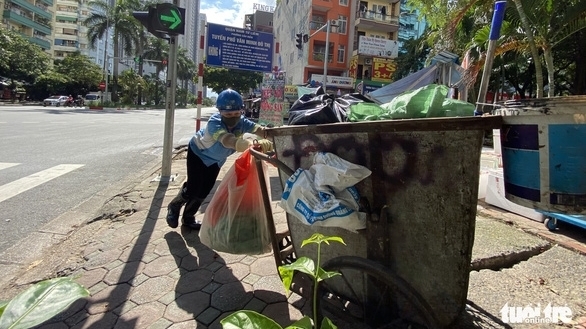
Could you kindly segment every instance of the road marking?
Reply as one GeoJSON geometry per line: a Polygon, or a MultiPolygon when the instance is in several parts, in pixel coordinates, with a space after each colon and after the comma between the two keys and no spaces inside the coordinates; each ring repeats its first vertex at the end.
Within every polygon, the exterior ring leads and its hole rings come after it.
{"type": "Polygon", "coordinates": [[[0,170],[6,169],[20,164],[21,163],[6,163],[0,162],[0,170]]]}
{"type": "Polygon", "coordinates": [[[80,164],[62,164],[30,175],[1,186],[0,187],[0,202],[4,201],[12,197],[49,181],[74,170],[84,166],[80,164]]]}

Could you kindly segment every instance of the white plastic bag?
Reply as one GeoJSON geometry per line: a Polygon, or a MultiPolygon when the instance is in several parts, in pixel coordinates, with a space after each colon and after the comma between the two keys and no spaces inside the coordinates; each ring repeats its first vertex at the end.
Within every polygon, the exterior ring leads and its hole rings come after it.
{"type": "Polygon", "coordinates": [[[370,175],[371,171],[362,166],[356,165],[340,158],[333,154],[320,152],[313,158],[316,163],[309,170],[299,169],[288,179],[279,205],[290,214],[299,219],[305,224],[321,226],[340,227],[351,231],[355,231],[366,228],[366,214],[358,212],[360,195],[353,185],[370,175]]]}

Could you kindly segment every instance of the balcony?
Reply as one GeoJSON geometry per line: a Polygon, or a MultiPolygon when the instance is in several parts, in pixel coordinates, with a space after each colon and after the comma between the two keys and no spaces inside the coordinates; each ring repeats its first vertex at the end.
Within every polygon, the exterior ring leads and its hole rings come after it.
{"type": "MultiPolygon", "coordinates": [[[[313,52],[312,60],[318,62],[324,62],[325,54],[325,52],[321,51],[322,52],[317,51],[319,52],[313,52]]],[[[328,54],[328,61],[329,63],[333,63],[333,54],[328,54]]]]}
{"type": "Polygon", "coordinates": [[[336,0],[312,0],[312,11],[327,12],[334,7],[332,1],[338,1],[336,0]]]}
{"type": "Polygon", "coordinates": [[[38,45],[45,50],[47,50],[51,48],[51,45],[50,41],[46,40],[46,38],[40,38],[37,36],[33,36],[35,37],[30,37],[29,40],[33,43],[38,45]]]}
{"type": "Polygon", "coordinates": [[[47,5],[47,6],[52,7],[54,3],[53,0],[40,0],[40,2],[41,2],[47,5]]]}
{"type": "Polygon", "coordinates": [[[381,13],[370,10],[365,12],[357,11],[356,15],[357,19],[355,25],[358,29],[371,30],[377,30],[387,32],[394,32],[398,30],[399,26],[399,17],[390,15],[382,15],[381,13]]]}
{"type": "Polygon", "coordinates": [[[41,7],[36,6],[33,4],[25,0],[11,0],[9,1],[23,9],[45,18],[49,20],[53,19],[52,18],[52,13],[41,7]]]}
{"type": "Polygon", "coordinates": [[[50,25],[36,21],[34,21],[32,15],[28,14],[28,16],[25,12],[11,8],[13,9],[4,10],[3,17],[7,19],[21,24],[39,31],[45,34],[51,34],[51,30],[50,25]]]}

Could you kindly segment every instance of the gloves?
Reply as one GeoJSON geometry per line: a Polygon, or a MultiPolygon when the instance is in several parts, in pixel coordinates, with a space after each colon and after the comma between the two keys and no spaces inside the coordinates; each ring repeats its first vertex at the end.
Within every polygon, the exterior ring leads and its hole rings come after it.
{"type": "Polygon", "coordinates": [[[260,147],[263,153],[265,153],[273,151],[273,143],[270,141],[266,139],[263,139],[256,141],[255,146],[260,147]]]}
{"type": "Polygon", "coordinates": [[[240,138],[239,137],[236,141],[235,146],[236,151],[239,152],[243,152],[249,148],[252,144],[252,142],[248,140],[240,138]]]}

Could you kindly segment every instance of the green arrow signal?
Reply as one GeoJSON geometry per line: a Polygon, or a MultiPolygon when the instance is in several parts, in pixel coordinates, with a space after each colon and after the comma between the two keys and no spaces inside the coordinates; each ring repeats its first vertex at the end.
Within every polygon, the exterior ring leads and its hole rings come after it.
{"type": "Polygon", "coordinates": [[[180,25],[182,21],[177,12],[178,11],[171,9],[173,10],[170,10],[172,16],[164,15],[160,15],[160,20],[163,21],[171,23],[171,26],[170,24],[169,29],[174,29],[180,25]]]}

